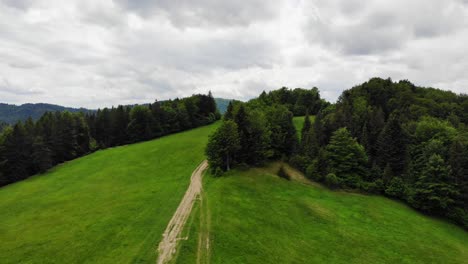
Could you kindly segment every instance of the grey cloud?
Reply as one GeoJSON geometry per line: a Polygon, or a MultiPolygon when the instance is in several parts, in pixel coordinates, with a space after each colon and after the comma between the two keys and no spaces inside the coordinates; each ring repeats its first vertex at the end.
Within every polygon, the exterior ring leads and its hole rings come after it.
{"type": "Polygon", "coordinates": [[[230,0],[226,1],[208,0],[197,1],[185,0],[176,1],[170,0],[159,0],[155,1],[145,0],[117,0],[123,7],[132,10],[142,16],[146,17],[154,15],[161,15],[165,16],[175,25],[179,27],[192,27],[205,26],[209,27],[218,26],[245,26],[257,21],[263,21],[272,19],[278,14],[281,2],[276,1],[258,0],[244,1],[230,0]]]}
{"type": "Polygon", "coordinates": [[[361,12],[354,10],[348,13],[354,1],[336,0],[318,7],[321,19],[310,19],[304,29],[309,42],[333,47],[337,51],[350,55],[365,55],[374,54],[401,49],[410,41],[417,38],[432,38],[453,33],[467,26],[466,12],[459,2],[438,0],[428,1],[398,1],[389,2],[377,0],[367,1],[365,5],[356,4],[357,9],[361,12]]]}
{"type": "Polygon", "coordinates": [[[45,92],[39,89],[29,89],[23,88],[10,82],[7,78],[3,78],[0,82],[0,92],[1,92],[18,95],[28,95],[28,96],[32,95],[36,95],[44,93],[45,92]]]}

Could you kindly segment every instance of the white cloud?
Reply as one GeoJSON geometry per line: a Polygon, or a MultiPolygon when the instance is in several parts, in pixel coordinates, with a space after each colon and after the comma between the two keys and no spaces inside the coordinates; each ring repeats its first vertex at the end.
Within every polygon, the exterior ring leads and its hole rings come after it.
{"type": "Polygon", "coordinates": [[[434,86],[459,92],[468,92],[468,49],[468,2],[463,0],[396,1],[318,0],[313,2],[300,0],[282,1],[172,1],[82,0],[70,1],[50,0],[23,1],[0,0],[0,93],[3,101],[9,103],[46,102],[72,106],[97,107],[144,102],[183,96],[212,90],[215,96],[243,99],[254,97],[262,91],[282,87],[318,87],[326,99],[335,100],[342,91],[375,76],[408,79],[423,86],[434,86]]]}

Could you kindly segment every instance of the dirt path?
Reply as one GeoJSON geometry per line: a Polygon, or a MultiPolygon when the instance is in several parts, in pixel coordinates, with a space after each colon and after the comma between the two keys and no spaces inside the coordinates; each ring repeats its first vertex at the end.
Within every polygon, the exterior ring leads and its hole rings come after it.
{"type": "Polygon", "coordinates": [[[168,263],[173,256],[176,250],[177,242],[185,224],[191,212],[195,200],[200,193],[202,188],[202,173],[208,166],[208,162],[205,160],[200,164],[192,174],[190,184],[182,200],[163,234],[163,238],[158,247],[158,256],[157,263],[160,264],[168,263]]]}

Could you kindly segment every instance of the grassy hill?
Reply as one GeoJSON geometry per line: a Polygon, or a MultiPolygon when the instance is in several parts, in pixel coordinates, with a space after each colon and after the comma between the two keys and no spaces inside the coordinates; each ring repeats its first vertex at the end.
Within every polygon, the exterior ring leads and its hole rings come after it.
{"type": "MultiPolygon", "coordinates": [[[[201,201],[196,206],[184,234],[190,238],[182,242],[175,262],[180,263],[269,263],[467,263],[468,255],[468,233],[457,226],[445,221],[426,216],[399,202],[380,196],[368,195],[330,190],[320,185],[309,181],[300,173],[286,166],[292,180],[288,181],[277,176],[280,163],[272,163],[265,167],[246,170],[234,170],[219,178],[214,178],[208,173],[204,179],[204,192],[201,201]]],[[[298,132],[302,129],[304,117],[295,117],[293,121],[298,132]]]]}
{"type": "Polygon", "coordinates": [[[287,181],[275,175],[279,168],[279,163],[274,163],[267,167],[247,170],[234,170],[219,179],[205,174],[203,203],[194,210],[190,226],[186,232],[190,239],[183,242],[177,259],[177,263],[194,263],[197,258],[204,264],[208,258],[210,263],[467,263],[468,255],[468,233],[455,225],[423,215],[401,203],[383,197],[333,191],[302,179],[299,173],[289,168],[289,173],[298,180],[287,181]],[[209,237],[209,243],[204,242],[209,237]]]}
{"type": "Polygon", "coordinates": [[[216,128],[216,124],[146,142],[100,151],[58,166],[48,173],[30,178],[24,181],[0,188],[0,252],[9,252],[2,255],[1,263],[154,263],[156,258],[156,249],[165,228],[177,207],[189,183],[191,173],[204,158],[204,150],[209,134],[216,128]]]}

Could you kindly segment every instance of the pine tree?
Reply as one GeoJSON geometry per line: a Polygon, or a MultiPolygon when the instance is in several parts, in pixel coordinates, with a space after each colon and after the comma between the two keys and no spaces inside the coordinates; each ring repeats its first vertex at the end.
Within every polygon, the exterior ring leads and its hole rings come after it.
{"type": "Polygon", "coordinates": [[[301,134],[301,153],[307,157],[312,158],[312,159],[316,157],[318,153],[319,145],[318,147],[317,137],[316,137],[314,128],[311,125],[310,118],[308,114],[306,114],[306,115],[303,128],[301,134]]]}
{"type": "Polygon", "coordinates": [[[433,154],[429,159],[416,184],[416,189],[410,202],[416,207],[431,213],[443,214],[443,212],[449,210],[455,203],[455,199],[459,194],[454,185],[449,183],[447,180],[450,176],[450,168],[445,163],[444,159],[439,154],[433,154]]]}
{"type": "Polygon", "coordinates": [[[405,167],[406,143],[405,136],[402,130],[396,115],[392,115],[387,122],[384,128],[381,132],[377,141],[377,151],[376,157],[379,165],[382,167],[389,163],[393,172],[397,175],[400,175],[403,171],[405,167]]]}
{"type": "Polygon", "coordinates": [[[227,109],[224,115],[224,120],[233,120],[234,115],[233,110],[233,105],[231,100],[228,105],[227,109]]]}
{"type": "Polygon", "coordinates": [[[326,153],[328,165],[328,172],[335,174],[342,179],[344,184],[350,187],[357,187],[362,178],[366,176],[366,172],[367,156],[362,145],[357,142],[356,139],[352,138],[349,132],[346,128],[341,128],[334,132],[326,149],[327,153],[326,153]]]}

